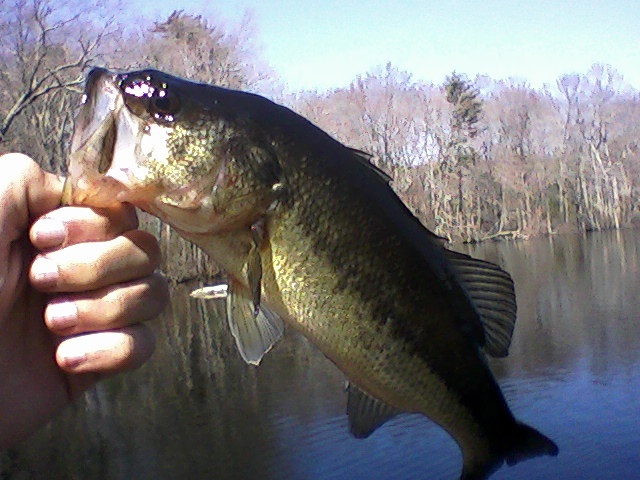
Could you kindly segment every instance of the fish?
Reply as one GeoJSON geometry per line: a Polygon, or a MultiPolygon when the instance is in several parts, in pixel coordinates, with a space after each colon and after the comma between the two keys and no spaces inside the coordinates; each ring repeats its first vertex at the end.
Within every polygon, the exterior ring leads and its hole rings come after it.
{"type": "Polygon", "coordinates": [[[552,440],[514,417],[489,367],[486,356],[506,357],[518,314],[512,277],[497,265],[448,249],[445,240],[426,229],[392,189],[390,177],[372,163],[369,154],[347,147],[294,111],[256,94],[193,82],[154,70],[118,73],[95,67],[88,75],[71,142],[65,198],[69,203],[100,207],[126,201],[168,223],[178,234],[201,248],[226,272],[227,284],[206,287],[192,294],[200,298],[225,298],[228,325],[244,361],[256,365],[284,334],[285,326],[301,333],[341,370],[348,380],[347,413],[352,435],[364,438],[399,413],[421,413],[443,428],[461,448],[463,462],[460,480],[485,479],[502,466],[542,455],[557,456],[559,448],[552,440]]]}

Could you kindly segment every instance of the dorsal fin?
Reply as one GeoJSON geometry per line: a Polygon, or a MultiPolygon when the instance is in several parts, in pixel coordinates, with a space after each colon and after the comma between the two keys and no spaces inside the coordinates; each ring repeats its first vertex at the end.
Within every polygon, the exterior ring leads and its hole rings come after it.
{"type": "Polygon", "coordinates": [[[347,147],[352,154],[355,159],[362,165],[366,167],[377,175],[379,179],[383,181],[383,183],[388,184],[392,181],[392,177],[371,162],[372,155],[366,152],[353,148],[347,147]]]}
{"type": "Polygon", "coordinates": [[[448,259],[451,263],[457,279],[462,286],[479,316],[484,330],[484,349],[490,356],[501,357],[507,356],[515,324],[517,309],[513,282],[509,274],[493,263],[476,259],[461,253],[445,250],[448,259]]]}
{"type": "Polygon", "coordinates": [[[377,428],[390,419],[402,412],[367,394],[348,381],[346,389],[348,393],[347,408],[347,413],[352,435],[357,438],[365,438],[372,434],[377,428]]]}

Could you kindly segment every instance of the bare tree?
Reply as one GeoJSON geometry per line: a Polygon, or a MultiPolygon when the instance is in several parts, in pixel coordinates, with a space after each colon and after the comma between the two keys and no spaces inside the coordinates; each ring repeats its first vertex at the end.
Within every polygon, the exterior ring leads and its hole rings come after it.
{"type": "Polygon", "coordinates": [[[474,241],[497,237],[525,237],[568,229],[619,228],[632,220],[640,200],[635,180],[639,174],[640,103],[637,92],[629,91],[610,67],[596,65],[585,75],[565,75],[558,80],[558,92],[534,89],[521,80],[495,81],[485,77],[477,77],[479,88],[465,78],[465,88],[453,89],[451,76],[441,88],[410,81],[387,66],[359,77],[348,87],[320,94],[309,91],[291,101],[295,108],[345,143],[374,154],[374,160],[394,176],[394,187],[420,218],[440,235],[459,240],[474,241]]]}
{"type": "Polygon", "coordinates": [[[49,168],[56,170],[64,162],[61,154],[68,136],[72,113],[70,93],[80,91],[84,80],[83,71],[96,57],[98,47],[108,28],[108,23],[96,30],[73,4],[60,5],[48,0],[17,0],[4,2],[5,13],[0,21],[0,90],[2,94],[2,103],[0,107],[0,149],[19,149],[33,155],[49,168]],[[36,135],[38,142],[30,141],[30,134],[36,135]]]}
{"type": "Polygon", "coordinates": [[[167,71],[197,81],[238,89],[256,89],[267,76],[268,70],[265,65],[262,70],[254,65],[263,65],[254,52],[251,40],[254,27],[250,16],[245,16],[239,24],[234,26],[226,26],[220,22],[213,22],[201,15],[194,15],[175,10],[166,20],[153,22],[148,28],[137,34],[129,33],[127,40],[113,46],[118,52],[118,56],[111,56],[110,64],[117,69],[142,68],[149,67],[167,71]]]}
{"type": "MultiPolygon", "coordinates": [[[[596,64],[585,74],[569,74],[558,78],[557,91],[531,89],[524,81],[499,81],[477,76],[474,82],[454,73],[440,86],[418,82],[408,73],[388,64],[357,77],[348,87],[325,92],[304,92],[288,98],[290,105],[344,143],[373,154],[372,161],[392,175],[394,188],[419,218],[440,235],[458,240],[473,241],[502,236],[523,237],[570,228],[587,229],[618,228],[640,220],[640,101],[640,93],[626,87],[620,74],[610,66],[596,64]]],[[[19,149],[39,159],[48,169],[59,170],[64,162],[74,108],[79,99],[85,69],[97,63],[112,69],[160,68],[192,79],[234,88],[256,90],[271,74],[254,52],[252,23],[249,17],[231,27],[205,16],[176,11],[162,21],[141,20],[136,27],[116,24],[121,35],[108,35],[109,23],[96,27],[97,16],[78,0],[68,0],[63,4],[49,0],[0,0],[4,14],[0,20],[0,151],[19,149]]],[[[187,278],[213,271],[200,254],[166,232],[156,220],[148,219],[148,228],[162,237],[176,279],[187,278]],[[174,260],[182,257],[193,260],[193,269],[177,268],[191,262],[174,260]]]]}

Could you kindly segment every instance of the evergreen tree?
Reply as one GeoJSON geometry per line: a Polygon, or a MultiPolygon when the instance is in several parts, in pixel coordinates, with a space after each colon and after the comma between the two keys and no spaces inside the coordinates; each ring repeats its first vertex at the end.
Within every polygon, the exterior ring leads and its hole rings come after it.
{"type": "Polygon", "coordinates": [[[475,164],[477,153],[469,141],[477,135],[478,131],[477,125],[482,111],[482,102],[479,98],[479,93],[466,78],[454,72],[446,80],[444,86],[447,100],[452,106],[452,110],[450,122],[451,134],[448,151],[445,157],[448,170],[457,176],[458,202],[457,208],[459,213],[464,211],[464,177],[471,164],[475,164]]]}
{"type": "Polygon", "coordinates": [[[447,101],[453,106],[451,121],[451,138],[450,147],[454,156],[455,167],[459,167],[461,162],[467,167],[469,160],[475,161],[475,151],[468,141],[478,135],[478,124],[482,111],[482,102],[479,98],[479,93],[466,78],[454,72],[446,79],[444,87],[447,101]]]}

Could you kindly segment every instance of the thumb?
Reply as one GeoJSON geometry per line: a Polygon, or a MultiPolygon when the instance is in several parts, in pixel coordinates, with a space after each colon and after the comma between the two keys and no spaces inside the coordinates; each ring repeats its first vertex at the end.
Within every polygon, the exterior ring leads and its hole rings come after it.
{"type": "Polygon", "coordinates": [[[59,206],[61,200],[64,180],[56,175],[44,171],[32,159],[25,155],[16,153],[12,153],[0,156],[0,168],[3,173],[0,179],[0,225],[7,227],[12,227],[17,230],[10,233],[13,239],[28,227],[35,219],[59,206]]]}

